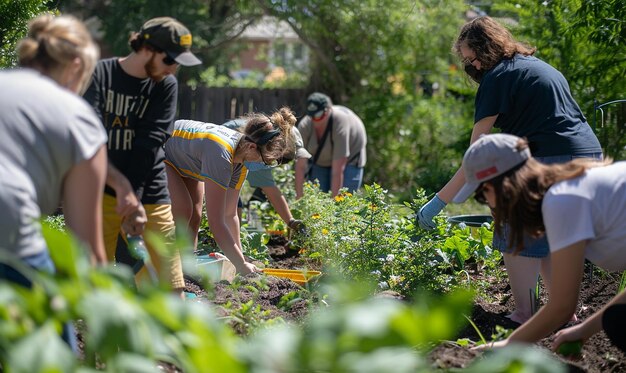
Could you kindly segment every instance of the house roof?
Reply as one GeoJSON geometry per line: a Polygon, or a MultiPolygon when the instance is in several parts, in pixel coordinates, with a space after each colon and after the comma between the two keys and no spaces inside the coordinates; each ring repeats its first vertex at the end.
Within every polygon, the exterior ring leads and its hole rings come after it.
{"type": "Polygon", "coordinates": [[[295,41],[300,39],[287,22],[273,18],[275,17],[264,16],[256,23],[250,26],[248,26],[240,36],[241,39],[252,40],[275,40],[277,39],[289,41],[295,41]]]}

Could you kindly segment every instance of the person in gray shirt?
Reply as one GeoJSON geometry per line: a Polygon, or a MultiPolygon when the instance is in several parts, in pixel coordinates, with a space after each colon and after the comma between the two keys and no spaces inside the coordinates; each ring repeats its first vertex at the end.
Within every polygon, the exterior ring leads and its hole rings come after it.
{"type": "Polygon", "coordinates": [[[306,115],[298,125],[298,129],[302,136],[304,148],[313,156],[309,159],[301,158],[296,161],[295,186],[297,199],[303,196],[303,182],[317,180],[321,191],[330,192],[336,196],[341,188],[346,188],[351,192],[358,190],[362,184],[364,167],[366,163],[366,154],[367,136],[365,127],[361,119],[349,108],[339,105],[334,105],[329,96],[319,92],[314,92],[307,98],[306,115]]]}
{"type": "Polygon", "coordinates": [[[287,108],[282,108],[270,115],[251,113],[246,119],[246,126],[239,132],[220,125],[190,120],[176,120],[173,135],[165,144],[165,162],[167,166],[168,186],[172,200],[172,210],[179,229],[187,231],[192,239],[195,249],[202,216],[202,207],[204,198],[208,225],[218,246],[241,274],[247,274],[259,270],[255,265],[247,261],[243,254],[240,233],[240,225],[237,210],[240,189],[249,171],[253,172],[277,166],[286,149],[293,147],[289,134],[296,120],[292,112],[287,108]]]}
{"type": "MultiPolygon", "coordinates": [[[[0,72],[0,127],[4,135],[0,139],[0,220],[0,251],[2,258],[0,265],[0,278],[29,287],[32,282],[18,269],[28,266],[41,271],[54,272],[54,266],[44,239],[40,222],[41,218],[54,212],[62,200],[66,225],[75,236],[89,247],[93,263],[106,263],[102,228],[102,196],[106,174],[106,134],[93,110],[77,93],[84,89],[92,73],[99,54],[98,49],[83,24],[74,17],[43,15],[30,22],[28,35],[18,46],[19,65],[24,68],[0,72]]],[[[63,333],[64,339],[76,350],[75,337],[67,324],[63,333]]]]}

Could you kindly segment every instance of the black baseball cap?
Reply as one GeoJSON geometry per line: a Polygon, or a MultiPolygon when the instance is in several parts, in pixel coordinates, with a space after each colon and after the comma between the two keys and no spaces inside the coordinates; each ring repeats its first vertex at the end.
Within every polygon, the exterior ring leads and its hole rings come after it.
{"type": "Polygon", "coordinates": [[[151,19],[144,23],[139,33],[141,38],[147,43],[162,50],[179,64],[185,66],[194,66],[202,63],[190,50],[192,43],[192,36],[189,30],[183,25],[175,19],[170,17],[160,17],[151,19]]]}

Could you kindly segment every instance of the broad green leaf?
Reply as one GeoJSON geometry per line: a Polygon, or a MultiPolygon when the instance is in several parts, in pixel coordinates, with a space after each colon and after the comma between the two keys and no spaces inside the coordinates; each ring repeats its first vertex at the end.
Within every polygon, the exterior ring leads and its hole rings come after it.
{"type": "Polygon", "coordinates": [[[10,372],[25,373],[39,372],[52,373],[72,372],[77,364],[76,357],[67,344],[61,338],[52,323],[47,323],[11,346],[8,352],[9,361],[8,366],[4,367],[10,372]]]}
{"type": "Polygon", "coordinates": [[[152,356],[159,341],[156,337],[160,334],[154,322],[135,299],[123,297],[119,292],[96,290],[84,298],[79,307],[84,317],[89,332],[86,337],[86,351],[91,354],[96,353],[105,361],[112,358],[121,351],[140,353],[146,356],[152,356]]]}
{"type": "MultiPolygon", "coordinates": [[[[462,372],[471,373],[511,373],[522,372],[545,373],[564,373],[568,371],[565,366],[555,359],[546,351],[538,347],[519,344],[509,346],[492,351],[482,359],[477,359],[467,368],[462,372]]],[[[461,370],[453,370],[457,373],[461,370]]]]}

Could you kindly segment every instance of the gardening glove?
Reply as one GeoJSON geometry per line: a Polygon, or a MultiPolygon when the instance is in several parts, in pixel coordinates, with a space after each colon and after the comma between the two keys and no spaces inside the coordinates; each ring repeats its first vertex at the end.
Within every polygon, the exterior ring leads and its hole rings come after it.
{"type": "Polygon", "coordinates": [[[288,227],[292,230],[299,234],[306,235],[307,231],[305,226],[302,220],[295,219],[291,219],[288,223],[288,227]]]}
{"type": "Polygon", "coordinates": [[[436,225],[433,220],[436,215],[440,213],[447,204],[436,195],[433,198],[423,206],[420,209],[417,214],[417,220],[418,224],[421,228],[426,230],[430,230],[435,229],[436,225]]]}

